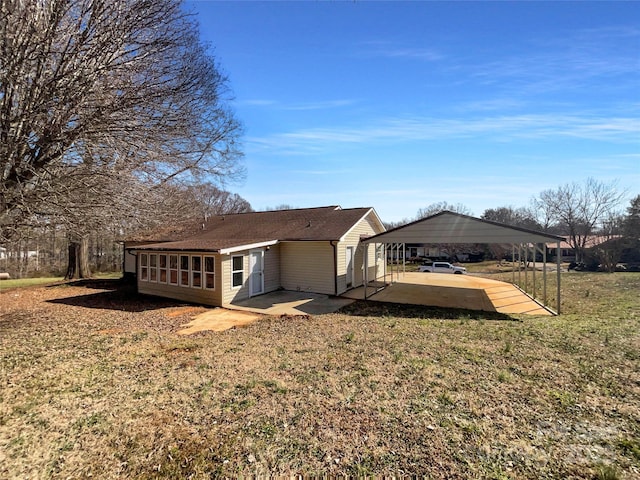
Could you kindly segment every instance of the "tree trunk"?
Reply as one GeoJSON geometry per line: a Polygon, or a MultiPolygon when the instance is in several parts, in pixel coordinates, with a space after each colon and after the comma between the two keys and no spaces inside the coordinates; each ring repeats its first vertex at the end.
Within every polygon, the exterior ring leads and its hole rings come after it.
{"type": "Polygon", "coordinates": [[[91,275],[88,258],[88,236],[83,236],[80,240],[80,242],[70,242],[68,249],[68,266],[65,278],[67,280],[89,278],[91,275]]]}

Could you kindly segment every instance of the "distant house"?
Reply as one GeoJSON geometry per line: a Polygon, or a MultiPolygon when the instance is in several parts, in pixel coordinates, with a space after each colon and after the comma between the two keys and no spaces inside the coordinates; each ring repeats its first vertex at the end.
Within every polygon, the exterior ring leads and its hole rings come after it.
{"type": "Polygon", "coordinates": [[[364,264],[368,270],[366,278],[376,278],[384,267],[381,251],[369,248],[366,261],[361,239],[386,231],[374,208],[359,208],[343,209],[337,206],[222,215],[211,218],[200,231],[172,241],[125,243],[129,255],[125,262],[125,271],[135,269],[138,292],[216,306],[226,306],[233,302],[280,289],[337,295],[364,283],[364,264]]]}
{"type": "MultiPolygon", "coordinates": [[[[586,238],[585,247],[588,250],[601,245],[615,238],[619,238],[621,236],[590,235],[586,238]]],[[[574,248],[565,240],[560,243],[561,255],[562,262],[574,262],[576,258],[576,253],[574,248]]],[[[550,252],[555,256],[555,245],[549,243],[547,246],[550,252]]]]}

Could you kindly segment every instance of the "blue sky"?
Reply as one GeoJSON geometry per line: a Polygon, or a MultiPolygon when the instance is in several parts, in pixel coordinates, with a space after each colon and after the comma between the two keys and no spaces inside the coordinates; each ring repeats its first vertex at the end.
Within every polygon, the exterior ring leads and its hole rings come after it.
{"type": "Polygon", "coordinates": [[[435,202],[462,203],[479,217],[488,207],[525,206],[542,190],[591,177],[607,182],[617,181],[630,197],[640,194],[640,2],[238,2],[192,1],[185,5],[199,16],[202,40],[211,44],[214,55],[229,78],[234,97],[233,107],[244,126],[243,147],[248,178],[241,184],[226,185],[258,210],[283,204],[305,207],[339,204],[343,207],[373,206],[385,222],[414,218],[418,210],[435,202]]]}

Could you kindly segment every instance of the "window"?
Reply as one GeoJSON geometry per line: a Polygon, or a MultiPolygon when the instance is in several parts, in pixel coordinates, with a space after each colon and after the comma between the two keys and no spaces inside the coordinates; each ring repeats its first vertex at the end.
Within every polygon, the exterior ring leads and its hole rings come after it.
{"type": "Polygon", "coordinates": [[[191,256],[191,287],[196,288],[201,288],[202,284],[202,258],[199,256],[191,256]]]}
{"type": "Polygon", "coordinates": [[[215,289],[215,258],[210,256],[204,256],[204,288],[209,289],[215,289]]]}
{"type": "Polygon", "coordinates": [[[167,283],[167,255],[163,254],[162,254],[160,255],[159,256],[159,282],[166,283],[167,283]]]}
{"type": "Polygon", "coordinates": [[[232,287],[238,287],[242,286],[243,282],[243,256],[232,256],[232,287]]]}
{"type": "Polygon", "coordinates": [[[149,257],[149,281],[154,282],[158,281],[157,280],[157,255],[155,254],[150,254],[149,257]]]}
{"type": "Polygon", "coordinates": [[[140,255],[140,276],[141,280],[146,281],[148,281],[148,255],[145,253],[141,254],[140,255]]]}
{"type": "Polygon", "coordinates": [[[178,255],[169,255],[169,284],[176,285],[178,284],[178,255]]]}
{"type": "Polygon", "coordinates": [[[188,287],[189,285],[189,255],[180,255],[180,285],[188,287]]]}
{"type": "MultiPolygon", "coordinates": [[[[183,287],[215,289],[215,256],[207,256],[180,254],[139,253],[139,273],[141,281],[167,283],[171,285],[178,285],[183,287]]],[[[238,266],[238,271],[234,278],[239,282],[236,286],[242,285],[243,279],[243,261],[240,255],[232,264],[238,266]]]]}

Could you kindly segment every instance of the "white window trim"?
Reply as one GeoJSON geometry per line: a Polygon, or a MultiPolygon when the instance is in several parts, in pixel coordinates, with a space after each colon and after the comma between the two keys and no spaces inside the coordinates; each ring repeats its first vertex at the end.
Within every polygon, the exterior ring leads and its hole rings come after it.
{"type": "Polygon", "coordinates": [[[159,275],[159,254],[157,253],[151,253],[149,254],[148,265],[148,281],[152,283],[158,283],[159,275]],[[155,256],[155,266],[151,266],[151,258],[155,256]],[[155,270],[155,280],[152,280],[152,276],[151,272],[155,270]]]}
{"type": "Polygon", "coordinates": [[[173,286],[180,286],[180,277],[179,258],[179,254],[175,253],[168,253],[167,256],[167,284],[173,286]],[[176,257],[176,268],[172,269],[170,266],[171,262],[169,257],[174,256],[176,257]],[[171,283],[171,272],[173,269],[176,273],[176,283],[171,283]]]}
{"type": "Polygon", "coordinates": [[[168,282],[168,277],[169,273],[168,262],[169,261],[168,254],[164,253],[158,253],[157,258],[157,282],[160,283],[167,284],[168,282]],[[162,256],[166,257],[165,258],[165,267],[163,268],[162,269],[160,259],[162,256]],[[161,270],[165,270],[165,279],[163,282],[161,279],[161,270]]]}
{"type": "Polygon", "coordinates": [[[139,265],[139,273],[140,281],[149,282],[149,261],[148,254],[146,253],[142,253],[140,254],[139,265]],[[143,268],[146,269],[147,274],[146,279],[144,277],[143,279],[142,270],[143,268]],[[143,265],[143,258],[147,259],[146,260],[146,265],[143,265]]]}
{"type": "Polygon", "coordinates": [[[231,289],[236,290],[242,288],[244,284],[245,279],[244,268],[245,261],[244,260],[244,255],[231,255],[231,289]],[[238,270],[234,270],[234,258],[242,258],[242,269],[238,270]],[[234,276],[237,272],[242,274],[242,282],[238,285],[234,285],[234,276]]]}
{"type": "Polygon", "coordinates": [[[204,281],[203,272],[203,259],[202,255],[189,255],[190,259],[189,266],[189,280],[190,288],[197,289],[203,289],[203,279],[204,281]],[[194,286],[193,277],[194,273],[200,272],[200,286],[194,286]],[[193,270],[193,262],[194,258],[199,258],[200,262],[200,271],[193,270]]]}
{"type": "Polygon", "coordinates": [[[178,286],[186,288],[191,288],[191,256],[188,254],[178,254],[178,286]],[[187,270],[182,269],[182,257],[187,257],[188,261],[187,262],[187,270]],[[187,282],[185,285],[182,281],[182,273],[186,271],[187,273],[187,282]]]}
{"type": "Polygon", "coordinates": [[[216,257],[213,255],[202,255],[202,288],[206,290],[214,291],[216,282],[216,257]],[[213,262],[213,269],[210,273],[206,271],[206,258],[211,258],[213,262]],[[206,279],[208,274],[213,276],[213,287],[207,287],[206,279]]]}

